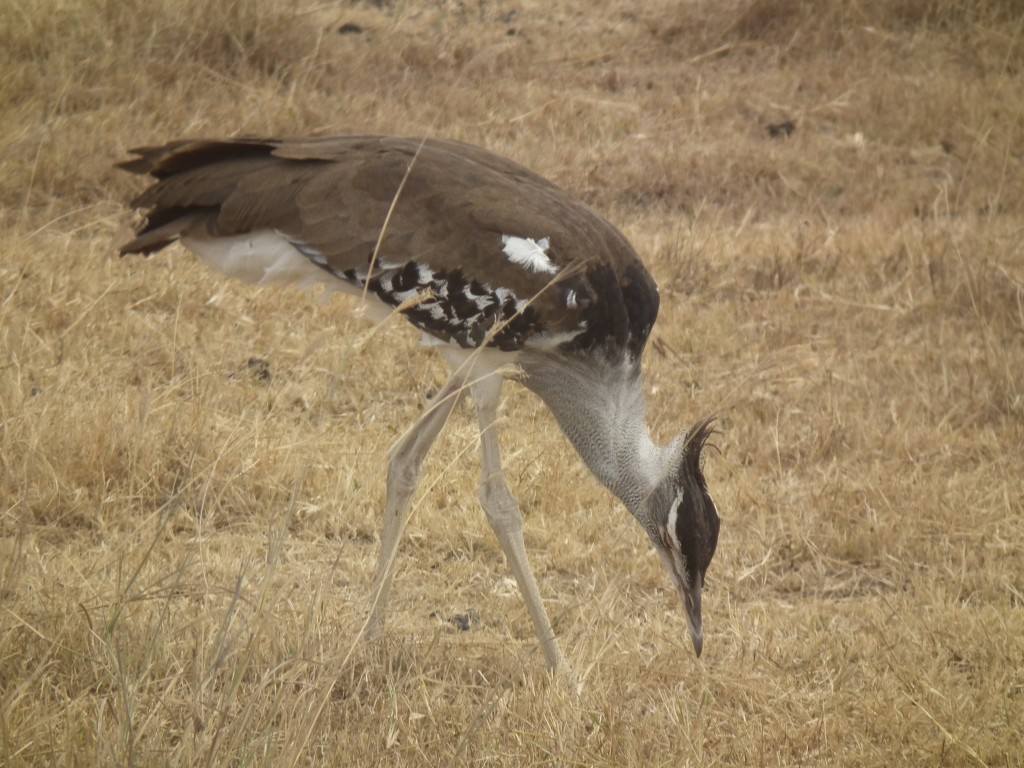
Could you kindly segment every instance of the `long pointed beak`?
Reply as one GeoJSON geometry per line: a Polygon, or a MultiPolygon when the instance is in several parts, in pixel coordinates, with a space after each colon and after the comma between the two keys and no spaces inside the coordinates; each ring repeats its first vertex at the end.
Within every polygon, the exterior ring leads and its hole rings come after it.
{"type": "Polygon", "coordinates": [[[691,639],[697,658],[701,655],[703,647],[703,638],[701,604],[702,590],[703,585],[701,576],[696,574],[690,584],[684,584],[687,580],[682,574],[681,570],[677,567],[667,549],[659,547],[658,552],[663,562],[670,573],[685,607],[691,639]]]}
{"type": "Polygon", "coordinates": [[[702,616],[701,612],[702,578],[698,575],[693,579],[693,583],[687,588],[681,589],[689,626],[690,634],[697,657],[701,656],[703,645],[702,616]]]}

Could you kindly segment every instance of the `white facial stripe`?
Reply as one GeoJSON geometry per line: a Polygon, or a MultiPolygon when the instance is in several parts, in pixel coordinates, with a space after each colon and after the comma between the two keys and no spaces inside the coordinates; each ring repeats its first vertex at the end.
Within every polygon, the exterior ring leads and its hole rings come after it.
{"type": "Polygon", "coordinates": [[[567,308],[572,309],[577,308],[577,298],[575,290],[569,290],[566,295],[566,299],[565,300],[567,308]]]}
{"type": "Polygon", "coordinates": [[[674,500],[670,508],[666,526],[667,532],[673,543],[677,552],[681,552],[681,543],[678,537],[676,525],[677,524],[679,507],[682,500],[682,495],[678,495],[674,500]]]}
{"type": "Polygon", "coordinates": [[[551,261],[546,252],[550,245],[549,239],[545,237],[538,240],[507,235],[502,235],[502,241],[504,245],[503,250],[511,262],[534,272],[542,272],[553,274],[558,271],[558,267],[551,261]]]}

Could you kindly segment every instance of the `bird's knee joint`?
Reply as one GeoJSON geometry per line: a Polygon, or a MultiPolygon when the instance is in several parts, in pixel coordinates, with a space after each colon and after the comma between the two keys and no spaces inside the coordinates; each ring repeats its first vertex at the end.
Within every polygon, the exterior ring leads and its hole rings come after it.
{"type": "Polygon", "coordinates": [[[518,507],[517,502],[502,479],[495,480],[486,480],[481,483],[478,489],[478,499],[485,508],[498,507],[504,508],[509,506],[518,507]]]}
{"type": "Polygon", "coordinates": [[[513,527],[522,527],[522,517],[518,502],[512,495],[503,482],[495,483],[484,482],[479,488],[478,497],[483,508],[492,526],[497,525],[508,528],[513,527]]]}
{"type": "Polygon", "coordinates": [[[413,492],[417,486],[419,481],[419,467],[407,464],[403,465],[398,465],[394,464],[389,465],[387,476],[387,484],[389,491],[399,492],[404,494],[413,492]]]}

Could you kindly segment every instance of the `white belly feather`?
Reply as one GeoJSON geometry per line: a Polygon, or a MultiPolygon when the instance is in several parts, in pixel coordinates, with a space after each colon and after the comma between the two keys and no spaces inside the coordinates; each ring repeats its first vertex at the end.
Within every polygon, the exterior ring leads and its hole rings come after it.
{"type": "Polygon", "coordinates": [[[291,285],[306,290],[322,287],[329,292],[340,292],[365,298],[365,308],[369,317],[375,322],[386,319],[395,309],[381,301],[376,295],[350,283],[317,265],[311,257],[297,249],[289,240],[273,230],[261,230],[242,235],[207,239],[184,236],[180,239],[183,245],[219,271],[235,279],[260,286],[291,285]]]}

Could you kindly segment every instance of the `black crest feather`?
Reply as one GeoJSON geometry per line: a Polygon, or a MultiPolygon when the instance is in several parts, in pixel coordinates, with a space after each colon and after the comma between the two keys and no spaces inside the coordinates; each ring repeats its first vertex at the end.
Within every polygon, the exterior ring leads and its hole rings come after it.
{"type": "Polygon", "coordinates": [[[717,546],[720,522],[716,507],[710,496],[701,466],[702,452],[714,431],[714,417],[708,417],[699,422],[687,432],[679,469],[679,481],[683,496],[679,509],[676,535],[681,544],[682,552],[690,580],[700,577],[702,583],[717,546]]]}
{"type": "Polygon", "coordinates": [[[682,465],[686,472],[692,476],[699,477],[701,473],[701,460],[702,452],[709,439],[716,431],[714,427],[716,417],[712,415],[702,420],[692,427],[687,433],[684,444],[682,465]]]}

